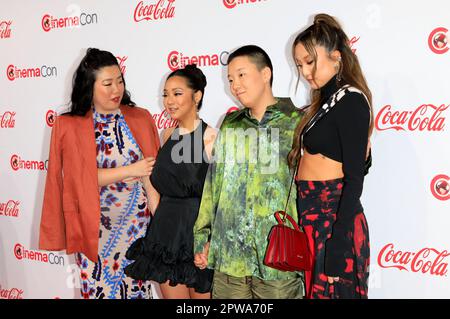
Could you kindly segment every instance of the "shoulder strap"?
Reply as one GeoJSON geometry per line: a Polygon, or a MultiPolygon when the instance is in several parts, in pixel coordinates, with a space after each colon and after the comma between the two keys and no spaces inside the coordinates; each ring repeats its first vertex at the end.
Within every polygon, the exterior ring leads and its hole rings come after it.
{"type": "Polygon", "coordinates": [[[292,185],[297,174],[298,166],[298,160],[296,163],[294,172],[292,176],[291,181],[289,185],[289,190],[287,199],[285,207],[284,212],[287,212],[287,208],[289,203],[290,195],[291,195],[292,185]]]}
{"type": "Polygon", "coordinates": [[[346,94],[347,90],[346,90],[349,86],[350,85],[346,85],[342,87],[332,95],[329,98],[326,103],[325,102],[322,106],[310,120],[305,127],[303,133],[302,131],[302,135],[306,134],[322,117],[329,112],[342,97],[346,94]]]}
{"type": "Polygon", "coordinates": [[[205,133],[208,126],[208,125],[207,123],[202,120],[204,119],[200,119],[201,121],[202,132],[202,136],[204,136],[205,133]]]}

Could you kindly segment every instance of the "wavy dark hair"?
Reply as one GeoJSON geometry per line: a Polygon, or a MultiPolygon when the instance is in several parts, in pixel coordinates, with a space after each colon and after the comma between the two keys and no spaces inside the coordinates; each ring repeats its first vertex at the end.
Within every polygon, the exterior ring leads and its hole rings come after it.
{"type": "Polygon", "coordinates": [[[187,82],[187,86],[195,92],[199,91],[203,94],[197,106],[197,109],[200,110],[202,106],[202,103],[204,95],[205,88],[207,84],[206,78],[203,72],[194,64],[190,64],[181,69],[177,69],[168,75],[166,81],[170,78],[176,76],[183,77],[187,82]]]}
{"type": "MultiPolygon", "coordinates": [[[[294,54],[295,47],[299,44],[302,44],[314,61],[313,71],[313,77],[316,71],[317,53],[314,47],[319,46],[324,47],[329,55],[337,49],[341,54],[342,62],[341,61],[338,72],[341,78],[338,83],[338,87],[348,84],[358,89],[364,93],[368,100],[370,108],[371,117],[369,129],[369,137],[371,134],[374,126],[373,119],[372,95],[362,71],[357,57],[352,51],[349,45],[349,40],[341,26],[334,17],[326,14],[317,14],[314,19],[314,23],[305,30],[298,34],[294,41],[292,49],[294,54]]],[[[311,89],[311,104],[307,109],[306,113],[295,130],[292,149],[288,156],[288,164],[293,168],[300,159],[302,146],[300,140],[300,136],[305,126],[320,107],[320,89],[311,89]]]]}
{"type": "MultiPolygon", "coordinates": [[[[96,79],[97,73],[101,68],[115,65],[119,67],[117,59],[111,52],[100,50],[96,48],[88,48],[86,54],[81,61],[73,76],[70,109],[68,113],[71,115],[84,116],[92,107],[94,84],[96,79]]],[[[125,90],[122,99],[120,103],[124,105],[135,106],[135,104],[131,99],[130,93],[126,90],[125,79],[123,81],[125,90]]]]}
{"type": "Polygon", "coordinates": [[[271,60],[269,56],[261,47],[254,45],[247,45],[239,48],[232,52],[228,57],[227,64],[230,64],[232,60],[238,57],[245,56],[249,58],[257,67],[260,72],[264,67],[268,67],[271,72],[270,85],[272,88],[273,78],[273,66],[271,60]]]}

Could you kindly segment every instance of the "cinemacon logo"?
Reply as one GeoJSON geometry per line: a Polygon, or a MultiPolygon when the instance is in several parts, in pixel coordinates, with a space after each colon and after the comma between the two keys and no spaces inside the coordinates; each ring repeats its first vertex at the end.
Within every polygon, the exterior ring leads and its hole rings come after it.
{"type": "Polygon", "coordinates": [[[174,6],[175,0],[158,0],[151,3],[144,3],[144,1],[140,1],[136,7],[134,13],[134,21],[136,22],[157,20],[168,19],[174,18],[175,12],[175,8],[174,6]]]}
{"type": "Polygon", "coordinates": [[[17,243],[14,247],[14,254],[17,260],[27,260],[36,261],[44,263],[48,263],[54,265],[59,265],[64,266],[64,257],[56,254],[52,252],[49,253],[45,252],[26,249],[23,245],[17,243]]]}
{"type": "Polygon", "coordinates": [[[5,203],[1,203],[0,201],[0,216],[2,216],[15,217],[15,218],[19,217],[19,207],[20,201],[10,200],[5,203]]]}
{"type": "Polygon", "coordinates": [[[0,128],[14,128],[15,124],[15,118],[16,112],[8,111],[7,111],[2,114],[0,112],[0,128]]]}
{"type": "Polygon", "coordinates": [[[52,127],[53,127],[54,123],[56,119],[56,113],[55,111],[50,109],[46,112],[46,116],[45,117],[47,126],[52,127]]]}
{"type": "Polygon", "coordinates": [[[10,27],[12,23],[12,21],[1,21],[0,19],[0,39],[10,38],[11,36],[11,29],[10,27]]]}
{"type": "Polygon", "coordinates": [[[253,4],[265,1],[268,1],[266,0],[223,0],[223,3],[226,8],[231,9],[232,9],[239,5],[248,4],[253,4]]]}
{"type": "Polygon", "coordinates": [[[449,30],[443,27],[438,27],[431,32],[428,38],[428,44],[433,53],[439,54],[443,54],[445,53],[449,50],[448,43],[448,38],[447,34],[449,30]]]}
{"type": "Polygon", "coordinates": [[[23,170],[39,170],[43,171],[48,169],[48,160],[44,161],[30,160],[24,160],[19,156],[15,154],[11,156],[10,163],[11,166],[14,171],[23,170]]]}
{"type": "Polygon", "coordinates": [[[445,201],[450,199],[450,177],[444,174],[440,174],[433,178],[430,184],[430,188],[432,193],[434,197],[438,199],[438,200],[445,201]]]}
{"type": "Polygon", "coordinates": [[[184,67],[189,64],[195,64],[200,67],[209,66],[217,66],[221,65],[225,66],[230,52],[224,51],[217,54],[213,54],[207,55],[209,54],[189,56],[177,51],[171,51],[168,56],[167,61],[169,69],[173,71],[184,67]]]}
{"type": "Polygon", "coordinates": [[[23,299],[23,297],[22,296],[24,291],[20,289],[17,288],[13,288],[9,289],[3,288],[0,284],[0,299],[23,299]]]}
{"type": "Polygon", "coordinates": [[[392,129],[398,131],[443,131],[445,126],[446,116],[443,112],[447,111],[450,105],[440,104],[442,105],[422,104],[414,110],[408,111],[394,111],[391,105],[384,106],[377,114],[375,120],[375,126],[378,131],[383,131],[392,129]]]}
{"type": "Polygon", "coordinates": [[[76,28],[92,24],[98,24],[98,15],[95,13],[90,14],[86,13],[80,13],[82,14],[72,16],[60,17],[62,18],[55,17],[49,14],[45,14],[42,19],[41,22],[42,29],[46,32],[48,32],[53,29],[76,28]]]}
{"type": "Polygon", "coordinates": [[[42,77],[44,78],[53,77],[57,77],[57,68],[53,66],[48,66],[44,65],[40,67],[22,68],[13,65],[9,65],[6,71],[7,77],[10,81],[14,81],[15,79],[28,78],[38,78],[42,77]]]}
{"type": "Polygon", "coordinates": [[[442,277],[447,275],[448,267],[448,257],[450,254],[447,250],[438,250],[434,248],[423,248],[416,252],[404,251],[395,249],[394,244],[390,243],[382,248],[378,255],[378,265],[384,269],[392,268],[403,271],[425,274],[442,277]]]}

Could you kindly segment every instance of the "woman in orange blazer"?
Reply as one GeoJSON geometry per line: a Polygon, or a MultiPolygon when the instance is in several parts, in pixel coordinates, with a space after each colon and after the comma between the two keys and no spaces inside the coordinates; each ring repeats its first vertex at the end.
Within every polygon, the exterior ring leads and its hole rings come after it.
{"type": "Polygon", "coordinates": [[[116,58],[109,52],[96,49],[88,49],[74,75],[70,112],[57,117],[52,130],[48,170],[46,181],[40,229],[40,250],[67,250],[67,254],[76,253],[76,259],[81,271],[81,294],[83,298],[101,298],[118,299],[151,298],[151,283],[131,279],[124,274],[123,268],[130,263],[125,257],[125,252],[136,239],[144,236],[151,217],[159,201],[159,196],[152,186],[149,179],[159,147],[159,138],[153,119],[147,110],[137,107],[131,100],[116,58]]]}

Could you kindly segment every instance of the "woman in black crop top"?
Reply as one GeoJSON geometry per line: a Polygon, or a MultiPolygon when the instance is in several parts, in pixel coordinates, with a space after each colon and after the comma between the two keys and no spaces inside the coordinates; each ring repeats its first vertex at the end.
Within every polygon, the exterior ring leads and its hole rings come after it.
{"type": "Polygon", "coordinates": [[[125,268],[126,274],[132,278],[159,282],[163,297],[167,299],[209,299],[214,271],[207,269],[199,269],[194,265],[193,244],[193,227],[197,217],[203,188],[215,135],[215,131],[204,122],[198,118],[198,112],[202,104],[204,89],[206,85],[206,79],[202,71],[194,65],[189,65],[182,69],[176,70],[169,75],[165,83],[163,96],[165,109],[180,124],[175,128],[169,128],[164,133],[164,142],[158,154],[150,179],[152,184],[161,196],[160,201],[146,235],[133,243],[127,252],[126,258],[135,261],[125,268]]]}
{"type": "Polygon", "coordinates": [[[305,272],[306,298],[367,298],[369,269],[369,239],[367,222],[360,202],[365,172],[365,163],[368,140],[373,127],[371,104],[371,94],[360,68],[358,59],[349,46],[347,37],[337,21],[329,15],[319,13],[314,20],[314,24],[298,35],[293,43],[293,54],[299,73],[311,86],[311,103],[305,116],[297,128],[293,148],[289,156],[290,165],[298,169],[297,180],[298,192],[297,205],[299,221],[308,237],[313,263],[312,271],[305,272]]]}

